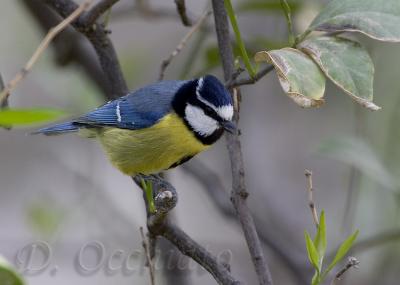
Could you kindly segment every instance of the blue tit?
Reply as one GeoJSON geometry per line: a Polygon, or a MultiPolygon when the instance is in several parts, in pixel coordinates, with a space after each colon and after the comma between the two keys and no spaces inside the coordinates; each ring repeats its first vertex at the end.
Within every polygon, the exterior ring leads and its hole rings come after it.
{"type": "Polygon", "coordinates": [[[131,176],[142,174],[146,175],[153,174],[175,167],[187,161],[197,154],[207,149],[220,138],[225,130],[231,132],[235,131],[235,126],[232,121],[234,110],[231,96],[228,91],[218,79],[210,74],[197,79],[181,81],[162,81],[146,86],[118,99],[108,102],[104,105],[76,119],[42,129],[35,132],[47,135],[55,135],[73,132],[77,132],[83,136],[98,139],[112,164],[122,172],[131,176]]]}

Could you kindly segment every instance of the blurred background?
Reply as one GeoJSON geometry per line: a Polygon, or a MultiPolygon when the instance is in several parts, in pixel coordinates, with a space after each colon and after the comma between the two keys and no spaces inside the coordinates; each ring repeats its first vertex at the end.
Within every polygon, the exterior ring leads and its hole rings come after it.
{"type": "MultiPolygon", "coordinates": [[[[399,277],[400,151],[400,111],[400,45],[372,41],[360,35],[359,40],[367,47],[375,64],[374,100],[383,110],[373,113],[354,103],[348,96],[331,84],[327,85],[326,103],[322,108],[305,110],[294,104],[282,91],[275,73],[270,74],[254,85],[242,88],[241,129],[250,204],[265,247],[265,253],[276,284],[306,284],[312,277],[305,248],[304,231],[315,232],[308,204],[305,169],[313,170],[316,207],[326,210],[329,252],[334,252],[340,242],[357,228],[361,231],[353,253],[361,263],[359,269],[348,273],[340,284],[398,284],[399,277]]],[[[27,267],[43,269],[25,276],[29,284],[150,284],[147,269],[143,265],[144,259],[139,228],[145,226],[145,210],[140,189],[110,165],[97,142],[70,135],[51,137],[25,135],[32,129],[15,129],[8,131],[0,129],[0,253],[22,270],[27,267]],[[91,272],[82,272],[82,265],[91,272]]],[[[231,178],[229,161],[224,138],[216,146],[186,164],[167,173],[168,178],[178,190],[179,202],[174,212],[174,219],[193,238],[212,252],[230,261],[233,275],[250,284],[256,284],[256,278],[241,229],[233,216],[229,200],[231,178]]],[[[187,32],[176,13],[174,1],[151,0],[147,13],[138,8],[133,0],[121,0],[112,10],[109,27],[112,31],[111,38],[115,46],[130,88],[134,89],[157,80],[160,66],[187,32]]],[[[33,70],[12,94],[10,104],[14,107],[49,107],[61,109],[73,116],[79,115],[103,103],[105,99],[100,88],[80,65],[66,60],[65,50],[69,41],[48,49],[33,70]]],[[[25,64],[45,34],[34,13],[41,1],[2,1],[0,12],[0,70],[6,82],[25,64]]],[[[243,1],[234,1],[242,35],[251,54],[260,50],[278,48],[287,45],[287,26],[278,1],[243,1]]],[[[222,77],[211,16],[206,28],[197,33],[166,71],[166,79],[190,78],[206,73],[222,77]]],[[[156,260],[157,284],[215,284],[214,280],[193,262],[181,257],[166,243],[161,243],[163,255],[156,260]]],[[[291,1],[297,32],[303,31],[324,3],[310,1],[291,1]]],[[[210,1],[185,1],[192,17],[197,17],[202,14],[210,1]]],[[[81,38],[82,47],[91,53],[91,46],[81,38]]]]}

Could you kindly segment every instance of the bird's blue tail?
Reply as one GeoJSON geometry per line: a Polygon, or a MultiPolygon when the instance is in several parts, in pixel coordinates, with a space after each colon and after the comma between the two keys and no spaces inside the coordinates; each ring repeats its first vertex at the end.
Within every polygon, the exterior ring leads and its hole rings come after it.
{"type": "Polygon", "coordinates": [[[31,133],[34,134],[43,134],[49,136],[53,135],[57,135],[71,132],[75,132],[79,131],[79,125],[78,125],[73,122],[66,122],[64,123],[58,124],[45,128],[40,129],[34,132],[31,133]]]}

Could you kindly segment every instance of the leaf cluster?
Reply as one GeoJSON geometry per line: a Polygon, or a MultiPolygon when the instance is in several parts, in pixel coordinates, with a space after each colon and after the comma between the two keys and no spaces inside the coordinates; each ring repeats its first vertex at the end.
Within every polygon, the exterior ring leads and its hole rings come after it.
{"type": "MultiPolygon", "coordinates": [[[[341,36],[342,33],[360,33],[376,40],[390,42],[400,42],[400,2],[396,0],[377,1],[373,0],[331,0],[320,12],[305,31],[296,37],[293,34],[291,15],[291,3],[285,0],[280,0],[280,4],[288,24],[290,46],[272,50],[265,50],[257,52],[254,58],[256,63],[266,62],[273,65],[275,69],[284,92],[296,103],[302,107],[320,107],[324,102],[325,87],[327,78],[348,95],[357,103],[371,110],[378,110],[381,108],[373,103],[373,90],[374,64],[365,47],[354,40],[341,36]],[[312,33],[317,31],[327,32],[322,35],[312,33]]],[[[253,77],[256,72],[248,56],[236,22],[235,16],[232,9],[227,9],[240,51],[240,56],[242,57],[249,75],[253,77]]],[[[226,7],[231,7],[230,0],[225,0],[226,7]]]]}
{"type": "Polygon", "coordinates": [[[306,230],[304,234],[305,235],[306,247],[309,260],[315,271],[314,275],[312,279],[312,285],[317,285],[321,284],[336,265],[341,262],[351,248],[358,235],[358,230],[351,235],[341,244],[336,252],[335,256],[331,262],[326,266],[324,266],[324,259],[327,247],[326,223],[324,210],[320,215],[319,221],[320,221],[317,227],[317,232],[313,240],[309,234],[306,230]]]}

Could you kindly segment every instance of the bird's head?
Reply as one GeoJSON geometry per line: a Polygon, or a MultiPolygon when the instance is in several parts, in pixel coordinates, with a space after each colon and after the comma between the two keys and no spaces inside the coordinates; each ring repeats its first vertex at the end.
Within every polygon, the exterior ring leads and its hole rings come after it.
{"type": "Polygon", "coordinates": [[[232,121],[234,110],[231,95],[221,82],[215,77],[211,75],[206,76],[193,80],[187,82],[179,89],[175,97],[173,104],[175,110],[184,120],[188,126],[201,141],[206,144],[211,144],[220,138],[224,130],[231,132],[235,131],[235,126],[232,121]]]}

